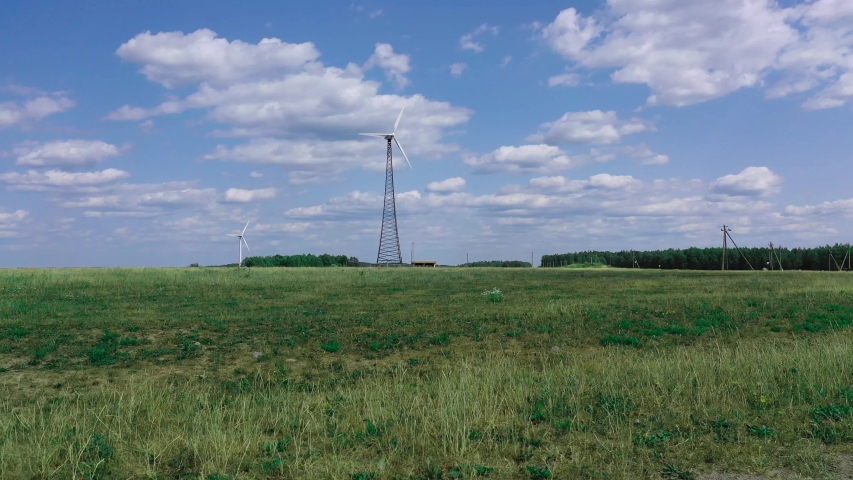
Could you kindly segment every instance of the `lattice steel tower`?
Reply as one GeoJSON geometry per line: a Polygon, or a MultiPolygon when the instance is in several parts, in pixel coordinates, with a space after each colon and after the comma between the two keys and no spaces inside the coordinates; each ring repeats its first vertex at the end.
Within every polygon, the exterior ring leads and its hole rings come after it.
{"type": "Polygon", "coordinates": [[[380,240],[377,259],[377,264],[402,264],[402,260],[398,234],[396,214],[393,171],[392,156],[392,138],[387,138],[387,150],[386,171],[384,203],[382,225],[380,240]]]}
{"type": "Polygon", "coordinates": [[[395,135],[403,112],[402,108],[394,126],[394,130],[391,134],[373,133],[362,133],[361,135],[385,138],[387,145],[385,191],[382,226],[377,259],[377,264],[394,265],[401,265],[402,263],[397,224],[395,201],[392,156],[392,141],[396,143],[411,169],[411,164],[395,135]]]}

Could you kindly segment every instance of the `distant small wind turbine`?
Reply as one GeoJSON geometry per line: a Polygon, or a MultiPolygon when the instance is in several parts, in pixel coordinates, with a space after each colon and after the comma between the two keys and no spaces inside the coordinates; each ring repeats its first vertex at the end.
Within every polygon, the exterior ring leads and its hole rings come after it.
{"type": "Polygon", "coordinates": [[[238,237],[238,254],[239,252],[238,261],[238,269],[242,263],[242,247],[244,243],[247,247],[247,251],[250,251],[249,247],[244,237],[245,232],[248,226],[249,222],[248,221],[246,225],[240,234],[226,234],[227,236],[231,236],[238,237]]]}

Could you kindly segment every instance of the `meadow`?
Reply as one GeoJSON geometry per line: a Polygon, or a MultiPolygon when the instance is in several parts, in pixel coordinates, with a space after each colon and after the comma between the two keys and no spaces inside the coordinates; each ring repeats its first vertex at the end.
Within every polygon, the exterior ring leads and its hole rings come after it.
{"type": "Polygon", "coordinates": [[[716,472],[766,473],[773,470],[828,479],[853,449],[853,275],[836,272],[713,272],[583,269],[184,268],[178,269],[0,270],[0,478],[176,478],[213,480],[253,478],[429,479],[450,478],[649,478],[690,479],[716,472]]]}

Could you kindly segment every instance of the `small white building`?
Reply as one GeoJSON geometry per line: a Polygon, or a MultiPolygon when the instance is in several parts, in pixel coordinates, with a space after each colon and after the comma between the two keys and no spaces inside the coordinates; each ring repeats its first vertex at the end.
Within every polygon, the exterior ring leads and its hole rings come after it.
{"type": "Polygon", "coordinates": [[[431,260],[413,260],[412,262],[412,266],[415,267],[436,267],[437,261],[431,260]]]}

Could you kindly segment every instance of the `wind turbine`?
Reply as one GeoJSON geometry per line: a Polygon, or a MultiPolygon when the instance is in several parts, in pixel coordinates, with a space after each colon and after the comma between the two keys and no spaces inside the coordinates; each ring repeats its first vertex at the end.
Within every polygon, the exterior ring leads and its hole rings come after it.
{"type": "Polygon", "coordinates": [[[242,263],[242,247],[244,243],[247,247],[247,251],[250,250],[246,241],[244,237],[245,232],[248,226],[249,222],[248,221],[246,225],[240,234],[226,234],[227,236],[231,236],[238,237],[238,254],[239,252],[238,261],[238,269],[242,263]]]}
{"type": "Polygon", "coordinates": [[[392,139],[400,150],[411,170],[412,166],[402,147],[396,137],[396,131],[403,113],[404,106],[395,122],[393,132],[389,134],[381,133],[361,133],[360,135],[385,138],[387,145],[386,174],[382,228],[377,259],[377,264],[402,264],[397,225],[393,177],[392,150],[392,139]]]}

